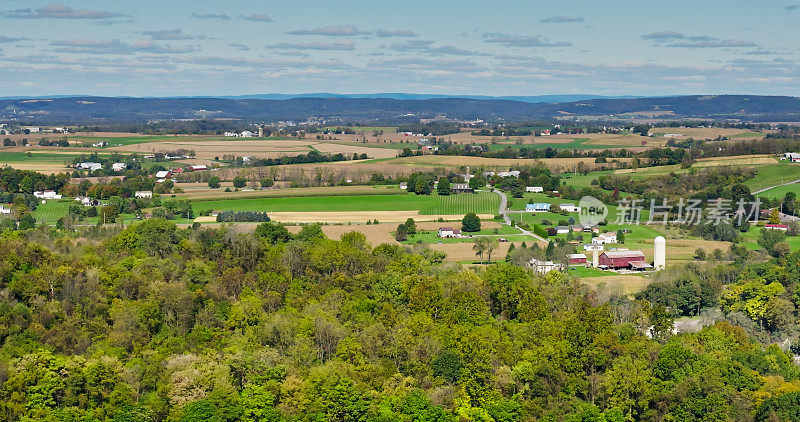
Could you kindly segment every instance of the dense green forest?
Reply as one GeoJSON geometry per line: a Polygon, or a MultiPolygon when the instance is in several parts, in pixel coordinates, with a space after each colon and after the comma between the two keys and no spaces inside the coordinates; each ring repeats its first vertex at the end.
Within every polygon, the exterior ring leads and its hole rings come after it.
{"type": "Polygon", "coordinates": [[[408,250],[396,245],[368,245],[361,233],[347,233],[339,240],[326,239],[318,226],[306,226],[295,236],[274,223],[263,223],[252,233],[239,232],[231,226],[179,228],[167,220],[151,219],[127,228],[88,228],[79,233],[41,227],[24,231],[5,231],[0,237],[0,415],[3,420],[113,421],[608,421],[643,420],[662,421],[797,420],[800,410],[800,370],[789,352],[770,342],[795,336],[800,254],[759,263],[745,252],[732,262],[708,262],[662,272],[648,290],[634,298],[616,297],[601,300],[595,292],[556,271],[540,277],[521,267],[503,263],[473,269],[441,262],[441,255],[422,248],[408,250]],[[672,334],[673,318],[711,309],[725,316],[695,333],[672,334]]]}

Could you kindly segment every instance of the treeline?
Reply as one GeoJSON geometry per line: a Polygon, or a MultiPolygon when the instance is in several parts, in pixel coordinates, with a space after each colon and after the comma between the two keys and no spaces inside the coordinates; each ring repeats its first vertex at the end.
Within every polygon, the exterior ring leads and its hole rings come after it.
{"type": "Polygon", "coordinates": [[[326,239],[319,226],[307,225],[295,236],[279,225],[264,222],[254,233],[241,233],[225,227],[180,229],[168,221],[154,219],[123,229],[90,228],[78,233],[44,228],[0,235],[0,373],[0,419],[9,420],[220,421],[288,420],[293,421],[475,420],[496,421],[557,420],[571,421],[678,420],[784,420],[799,410],[796,395],[800,372],[789,353],[748,338],[748,333],[777,333],[794,326],[796,296],[790,293],[798,278],[800,255],[762,265],[741,263],[718,265],[720,274],[707,283],[708,273],[665,278],[636,301],[619,296],[604,304],[583,285],[554,272],[542,277],[505,262],[475,269],[440,264],[441,255],[421,247],[412,252],[396,245],[369,245],[361,233],[345,233],[339,241],[326,239]],[[726,316],[696,332],[673,335],[673,308],[687,314],[696,314],[718,303],[726,316]],[[733,284],[720,294],[719,283],[733,284]]]}
{"type": "Polygon", "coordinates": [[[234,157],[228,160],[232,166],[265,166],[263,167],[296,164],[302,164],[328,162],[334,162],[363,159],[368,159],[367,154],[360,154],[354,153],[352,157],[341,153],[331,154],[323,154],[312,150],[305,154],[301,154],[294,156],[286,156],[274,158],[250,158],[246,160],[242,157],[234,157]]]}
{"type": "Polygon", "coordinates": [[[461,127],[458,123],[450,122],[445,122],[433,122],[424,124],[420,123],[407,123],[399,125],[397,129],[397,133],[407,132],[411,132],[415,134],[432,135],[438,136],[456,133],[460,131],[461,127]]]}

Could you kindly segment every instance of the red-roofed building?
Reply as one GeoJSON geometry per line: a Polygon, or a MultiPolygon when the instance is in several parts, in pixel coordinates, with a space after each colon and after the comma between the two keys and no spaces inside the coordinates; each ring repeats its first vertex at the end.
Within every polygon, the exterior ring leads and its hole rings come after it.
{"type": "Polygon", "coordinates": [[[777,230],[786,231],[788,230],[788,225],[782,224],[765,224],[764,228],[767,229],[777,230]]]}
{"type": "Polygon", "coordinates": [[[632,262],[645,262],[645,255],[640,251],[604,251],[599,257],[599,266],[602,266],[614,269],[629,268],[632,262]]]}

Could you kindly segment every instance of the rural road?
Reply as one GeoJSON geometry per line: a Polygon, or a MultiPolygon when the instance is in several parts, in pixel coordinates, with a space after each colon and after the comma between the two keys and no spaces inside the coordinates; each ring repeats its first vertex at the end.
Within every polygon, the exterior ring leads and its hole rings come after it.
{"type": "MultiPolygon", "coordinates": [[[[506,195],[501,191],[497,189],[494,189],[493,192],[499,195],[501,199],[499,209],[499,213],[503,218],[506,225],[512,225],[511,220],[507,213],[507,206],[508,200],[506,195]]],[[[524,235],[533,237],[541,241],[547,242],[547,240],[531,232],[526,230],[521,227],[517,226],[518,229],[521,230],[523,236],[524,235]]]]}

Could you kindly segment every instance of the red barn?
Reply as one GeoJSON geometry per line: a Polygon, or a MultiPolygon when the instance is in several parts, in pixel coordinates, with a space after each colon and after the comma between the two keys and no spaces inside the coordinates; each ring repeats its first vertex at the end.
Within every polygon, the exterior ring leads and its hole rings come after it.
{"type": "Polygon", "coordinates": [[[587,263],[587,259],[585,255],[583,254],[568,254],[567,256],[568,260],[568,264],[571,266],[576,265],[586,265],[587,263]]]}
{"type": "Polygon", "coordinates": [[[640,251],[605,251],[599,257],[599,266],[603,266],[616,269],[630,267],[631,262],[645,262],[645,255],[640,251]]]}

